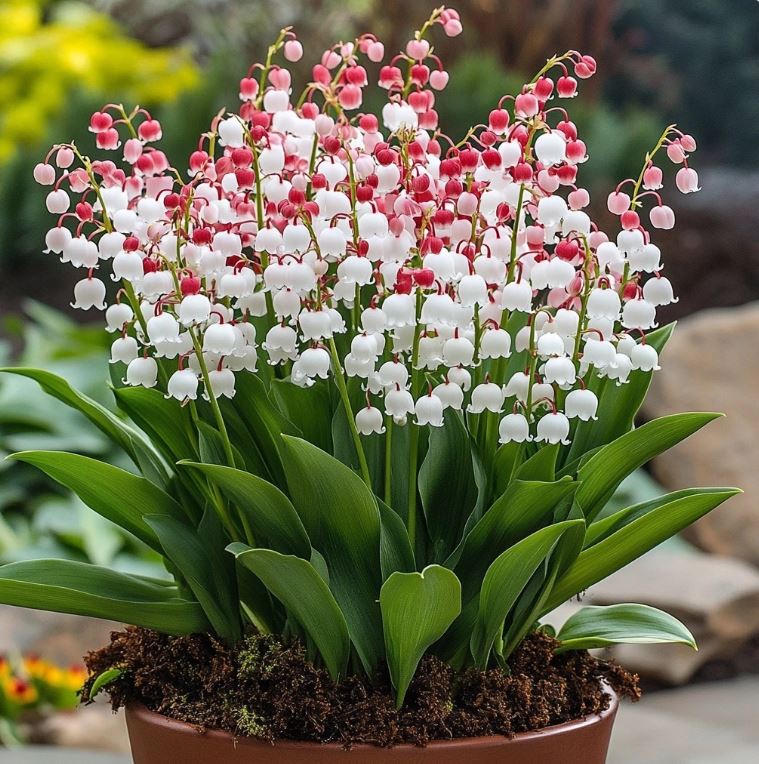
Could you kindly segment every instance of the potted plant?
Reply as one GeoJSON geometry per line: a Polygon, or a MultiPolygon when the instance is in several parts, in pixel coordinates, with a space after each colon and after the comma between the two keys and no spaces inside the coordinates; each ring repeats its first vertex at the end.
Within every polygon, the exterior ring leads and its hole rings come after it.
{"type": "Polygon", "coordinates": [[[618,692],[636,695],[635,679],[586,650],[622,641],[694,643],[686,627],[664,612],[636,604],[581,608],[556,634],[541,618],[688,525],[736,493],[736,489],[690,488],[610,513],[604,506],[626,476],[716,417],[707,413],[676,414],[633,427],[671,326],[656,328],[656,307],[674,299],[649,230],[672,227],[673,214],[659,196],[661,152],[676,164],[679,190],[696,191],[692,138],[670,125],[646,156],[639,177],[622,182],[607,199],[621,230],[604,234],[584,210],[590,199],[576,178],[587,151],[563,105],[595,70],[594,59],[574,51],[552,57],[515,98],[506,97],[457,143],[438,130],[435,98],[449,78],[426,36],[438,26],[451,37],[462,31],[457,12],[440,7],[377,77],[388,98],[379,116],[360,111],[369,68],[385,59],[382,44],[370,34],[324,52],[301,96],[294,96],[285,62],[301,59],[302,46],[287,28],[240,83],[240,111],[217,114],[186,166],[173,167],[158,147],[162,126],[144,110],[109,104],[89,122],[104,159],[91,159],[73,144],[56,145],[34,171],[57,220],[45,239],[48,249],[84,272],[74,291],[74,307],[104,310],[112,345],[112,386],[122,419],[41,369],[12,368],[86,416],[118,445],[132,464],[123,468],[72,453],[32,451],[10,457],[38,467],[162,557],[168,576],[157,580],[73,561],[35,560],[0,567],[0,602],[118,620],[132,625],[88,658],[87,699],[106,686],[115,707],[126,705],[135,761],[398,761],[604,761],[618,692]],[[95,274],[110,271],[119,288],[106,309],[106,283],[95,274]]]}

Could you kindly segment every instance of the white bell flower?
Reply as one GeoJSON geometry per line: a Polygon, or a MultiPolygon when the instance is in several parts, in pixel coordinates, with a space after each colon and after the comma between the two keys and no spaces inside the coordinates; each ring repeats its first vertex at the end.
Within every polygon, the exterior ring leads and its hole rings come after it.
{"type": "Polygon", "coordinates": [[[569,392],[564,402],[565,413],[568,418],[578,418],[584,421],[595,420],[598,406],[598,399],[596,395],[593,391],[586,389],[576,389],[569,392]]]}
{"type": "Polygon", "coordinates": [[[409,371],[405,364],[399,361],[387,361],[381,365],[378,371],[379,379],[381,385],[386,388],[397,385],[401,387],[405,387],[408,381],[409,375],[409,371]]]}
{"type": "Polygon", "coordinates": [[[606,318],[614,321],[618,320],[621,307],[621,300],[617,292],[613,289],[593,288],[589,294],[587,302],[587,315],[591,318],[606,318]]]}
{"type": "Polygon", "coordinates": [[[332,327],[330,313],[326,310],[303,310],[298,315],[298,321],[303,339],[307,341],[327,339],[332,337],[332,327]]]}
{"type": "Polygon", "coordinates": [[[179,321],[184,326],[189,326],[199,323],[203,323],[209,319],[212,306],[208,296],[201,294],[191,294],[182,298],[178,308],[179,321]]]}
{"type": "Polygon", "coordinates": [[[573,385],[576,381],[577,372],[574,364],[571,359],[565,356],[553,357],[548,359],[543,369],[543,374],[546,382],[550,384],[558,384],[562,389],[567,389],[573,385]]]}
{"type": "Polygon", "coordinates": [[[179,337],[180,327],[176,319],[169,313],[164,311],[156,315],[151,316],[147,321],[147,331],[149,340],[154,344],[157,342],[168,343],[175,343],[179,342],[179,337]]]}
{"type": "MultiPolygon", "coordinates": [[[[228,368],[222,369],[212,369],[208,374],[211,389],[215,398],[223,397],[232,398],[235,394],[235,377],[233,372],[228,368]]],[[[209,398],[207,388],[203,396],[207,401],[209,398]]]]}
{"type": "Polygon", "coordinates": [[[442,401],[444,409],[449,408],[459,411],[463,408],[464,392],[459,385],[449,380],[447,380],[433,388],[433,395],[437,396],[442,401]]]}
{"type": "Polygon", "coordinates": [[[530,383],[530,379],[529,375],[523,372],[516,372],[509,380],[505,387],[504,392],[505,397],[510,397],[515,396],[518,400],[523,402],[527,399],[530,383]]]}
{"type": "Polygon", "coordinates": [[[470,366],[473,360],[475,349],[474,345],[468,338],[459,336],[446,340],[443,346],[442,353],[443,362],[449,367],[461,366],[470,366]]]}
{"type": "Polygon", "coordinates": [[[174,398],[181,401],[188,399],[193,400],[197,399],[198,378],[195,372],[190,369],[186,368],[174,372],[168,380],[166,398],[174,398]]]}
{"type": "Polygon", "coordinates": [[[132,386],[141,386],[151,388],[157,384],[157,379],[158,367],[156,361],[151,357],[138,357],[129,362],[126,373],[125,383],[132,386]]]}
{"type": "Polygon", "coordinates": [[[381,434],[385,432],[385,428],[383,424],[383,417],[382,413],[377,407],[367,406],[358,411],[355,418],[357,429],[361,435],[381,434]]]}
{"type": "Polygon", "coordinates": [[[559,130],[548,133],[543,133],[535,140],[534,149],[538,159],[544,166],[551,166],[560,164],[566,160],[566,140],[563,135],[559,130]]]}
{"type": "Polygon", "coordinates": [[[504,286],[501,295],[501,307],[506,310],[522,312],[530,312],[532,308],[532,289],[530,284],[525,280],[518,282],[510,282],[504,286]]]}
{"type": "Polygon", "coordinates": [[[385,314],[387,319],[387,327],[390,329],[414,325],[416,323],[415,314],[415,301],[413,296],[410,294],[395,293],[388,296],[383,302],[381,308],[385,314]]]}
{"type": "Polygon", "coordinates": [[[409,391],[397,385],[395,388],[388,391],[385,396],[385,413],[392,417],[396,424],[405,424],[408,415],[414,413],[415,410],[413,397],[409,391]]]}
{"type": "Polygon", "coordinates": [[[116,338],[111,346],[111,352],[110,363],[120,362],[125,364],[129,364],[138,357],[138,344],[135,338],[128,336],[116,338]]]}
{"type": "Polygon", "coordinates": [[[471,388],[471,375],[469,371],[462,366],[458,366],[449,369],[447,376],[449,382],[456,384],[466,392],[471,388]]]}
{"type": "Polygon", "coordinates": [[[507,358],[511,355],[511,338],[508,332],[504,329],[493,329],[487,328],[482,334],[480,340],[480,358],[486,359],[507,358]]]}
{"type": "Polygon", "coordinates": [[[134,317],[133,309],[126,303],[115,303],[106,308],[105,316],[108,332],[122,331],[124,325],[132,321],[134,317]]]}
{"type": "Polygon", "coordinates": [[[542,442],[554,444],[560,443],[565,445],[569,444],[568,436],[570,428],[570,424],[566,415],[560,412],[552,412],[545,415],[538,420],[536,440],[542,442]]]}
{"type": "Polygon", "coordinates": [[[203,337],[203,341],[202,348],[204,353],[213,353],[222,356],[230,355],[234,350],[236,342],[236,335],[234,327],[228,323],[213,323],[206,328],[203,337]]]}
{"type": "Polygon", "coordinates": [[[75,284],[74,291],[74,302],[70,303],[73,308],[86,310],[93,308],[103,311],[106,307],[105,303],[106,289],[105,285],[100,279],[92,278],[87,278],[81,280],[75,284]]]}
{"type": "Polygon", "coordinates": [[[420,397],[416,402],[414,409],[416,416],[416,424],[420,426],[427,424],[434,427],[441,427],[444,423],[444,411],[443,402],[431,392],[420,397]]]}
{"type": "Polygon", "coordinates": [[[496,413],[498,413],[502,410],[504,398],[504,394],[502,388],[498,385],[492,382],[486,382],[476,386],[472,391],[471,396],[471,401],[467,409],[470,413],[481,413],[486,410],[496,413]]]}
{"type": "Polygon", "coordinates": [[[655,348],[650,345],[644,344],[636,344],[629,355],[633,369],[645,371],[655,371],[660,369],[658,362],[658,354],[655,348]]]}
{"type": "Polygon", "coordinates": [[[648,330],[657,326],[656,319],[656,309],[654,305],[644,299],[634,299],[627,302],[623,307],[621,320],[624,327],[630,329],[648,330]]]}
{"type": "Polygon", "coordinates": [[[525,416],[519,413],[511,413],[502,418],[499,425],[499,443],[503,444],[511,442],[515,442],[520,443],[532,440],[529,431],[529,424],[525,416]]]}
{"type": "Polygon", "coordinates": [[[318,377],[325,379],[329,376],[331,361],[329,352],[324,347],[317,347],[315,348],[307,348],[301,354],[300,359],[300,366],[304,373],[311,377],[318,377]]]}
{"type": "Polygon", "coordinates": [[[666,277],[661,276],[648,279],[643,286],[643,298],[655,306],[662,306],[678,302],[678,298],[674,297],[673,289],[670,281],[666,277]]]}

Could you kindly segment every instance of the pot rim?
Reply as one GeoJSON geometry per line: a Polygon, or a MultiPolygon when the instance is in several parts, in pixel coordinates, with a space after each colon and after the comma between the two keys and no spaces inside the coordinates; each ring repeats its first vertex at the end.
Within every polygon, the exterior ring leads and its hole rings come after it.
{"type": "MultiPolygon", "coordinates": [[[[609,686],[605,686],[604,691],[610,698],[610,703],[607,709],[597,714],[593,714],[571,721],[545,727],[537,730],[517,733],[510,738],[504,735],[466,737],[431,741],[423,748],[430,748],[434,750],[446,750],[479,746],[514,744],[531,740],[556,736],[596,725],[616,714],[619,704],[619,697],[609,686]]],[[[221,740],[231,740],[236,746],[250,744],[271,745],[266,741],[255,738],[235,735],[227,731],[212,729],[202,732],[194,725],[171,718],[150,710],[141,703],[133,702],[126,706],[127,714],[135,716],[145,723],[162,727],[174,732],[185,734],[189,732],[221,740]]],[[[315,741],[278,740],[271,744],[283,751],[299,751],[310,748],[317,748],[322,750],[345,751],[344,746],[338,742],[324,743],[315,741]]],[[[376,745],[364,743],[354,745],[349,749],[353,751],[376,749],[376,745]]],[[[416,750],[420,747],[412,744],[401,744],[390,748],[404,750],[416,750]]]]}

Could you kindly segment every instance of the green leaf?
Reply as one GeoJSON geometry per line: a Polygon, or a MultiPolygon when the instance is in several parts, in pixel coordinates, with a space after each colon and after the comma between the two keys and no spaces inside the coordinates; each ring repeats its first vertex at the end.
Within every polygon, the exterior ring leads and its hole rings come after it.
{"type": "Polygon", "coordinates": [[[396,692],[396,708],[402,707],[406,692],[424,652],[441,637],[461,612],[461,585],[455,574],[448,569],[438,565],[430,565],[420,573],[393,573],[383,585],[380,594],[380,604],[388,665],[392,682],[396,692]]]}
{"type": "Polygon", "coordinates": [[[351,638],[366,671],[371,675],[383,655],[380,614],[377,599],[382,580],[378,551],[380,547],[380,515],[374,496],[360,478],[345,465],[306,441],[285,435],[283,439],[289,493],[313,546],[324,556],[330,572],[330,587],[345,616],[351,638]]]}
{"type": "MultiPolygon", "coordinates": [[[[224,465],[228,464],[223,437],[216,428],[201,420],[197,420],[196,425],[198,436],[198,447],[199,459],[201,463],[224,465]]],[[[239,469],[245,469],[245,461],[236,447],[232,444],[232,452],[234,457],[235,465],[239,469]]]]}
{"type": "Polygon", "coordinates": [[[87,701],[91,701],[108,685],[123,675],[124,670],[120,668],[111,668],[102,672],[96,677],[88,691],[86,699],[87,701]]]}
{"type": "Polygon", "coordinates": [[[276,402],[278,407],[284,414],[300,431],[304,439],[328,453],[332,453],[332,409],[329,397],[329,390],[325,382],[318,381],[309,388],[300,387],[287,380],[274,379],[270,387],[270,395],[276,402]]]}
{"type": "Polygon", "coordinates": [[[461,538],[467,521],[477,503],[478,491],[472,459],[472,447],[462,416],[449,408],[445,415],[444,427],[431,428],[427,454],[419,470],[418,485],[428,533],[432,543],[434,559],[440,561],[447,558],[461,538]]]}
{"type": "Polygon", "coordinates": [[[589,548],[584,549],[558,582],[551,593],[541,614],[548,612],[590,586],[607,577],[694,522],[737,493],[742,493],[739,489],[721,489],[713,488],[694,495],[686,496],[667,503],[638,518],[589,548]]]}
{"type": "Polygon", "coordinates": [[[258,376],[248,372],[241,372],[236,375],[236,393],[234,399],[219,401],[223,412],[228,408],[234,409],[242,420],[256,443],[274,483],[283,489],[286,483],[281,454],[283,434],[300,435],[299,431],[278,409],[258,376]]]}
{"type": "Polygon", "coordinates": [[[223,495],[236,505],[245,517],[255,537],[257,544],[269,546],[283,553],[294,554],[307,560],[311,552],[311,544],[302,522],[289,499],[277,487],[255,475],[225,466],[181,461],[180,465],[204,474],[221,490],[223,495]]]}
{"type": "Polygon", "coordinates": [[[578,475],[581,484],[576,497],[590,521],[599,513],[624,478],[654,457],[672,447],[710,422],[721,415],[713,413],[685,413],[661,417],[623,435],[602,448],[580,467],[578,475]]]}
{"type": "Polygon", "coordinates": [[[611,514],[598,519],[588,526],[584,544],[586,549],[603,540],[626,525],[656,509],[684,497],[713,492],[713,488],[690,488],[655,497],[619,510],[611,514]]]}
{"type": "Polygon", "coordinates": [[[253,549],[244,544],[236,543],[226,548],[234,555],[238,562],[254,573],[277,599],[287,608],[316,646],[332,678],[336,680],[345,675],[350,654],[350,640],[346,620],[328,586],[310,562],[295,556],[281,554],[275,551],[266,549],[253,549]]]}
{"type": "Polygon", "coordinates": [[[511,483],[504,494],[495,502],[465,538],[458,560],[454,568],[462,583],[465,604],[477,594],[486,571],[495,558],[506,549],[553,520],[553,513],[559,503],[573,494],[578,484],[568,479],[549,483],[517,480],[511,483]]]}
{"type": "Polygon", "coordinates": [[[413,572],[416,568],[414,554],[405,524],[398,514],[381,500],[377,499],[380,515],[381,524],[380,543],[380,560],[383,582],[394,572],[413,572]]]}
{"type": "Polygon", "coordinates": [[[11,563],[0,567],[0,601],[4,604],[118,621],[173,634],[205,633],[211,627],[199,603],[179,598],[176,587],[139,576],[115,572],[109,569],[74,561],[41,559],[32,561],[11,563]]]}
{"type": "Polygon", "coordinates": [[[152,529],[145,523],[144,515],[150,513],[161,513],[180,519],[185,517],[181,506],[171,497],[147,479],[89,457],[65,452],[29,451],[13,454],[9,458],[31,464],[74,492],[94,511],[128,531],[157,551],[162,550],[152,529]]]}
{"type": "Polygon", "coordinates": [[[218,532],[214,532],[211,518],[207,515],[211,511],[206,509],[205,528],[193,529],[184,523],[166,515],[151,514],[144,519],[153,529],[162,545],[166,556],[180,572],[205,612],[216,633],[231,644],[241,637],[241,628],[238,613],[238,601],[235,590],[233,566],[226,565],[228,559],[223,553],[225,544],[218,532]]]}
{"type": "Polygon", "coordinates": [[[570,616],[558,633],[557,638],[560,643],[557,653],[573,650],[600,648],[619,643],[646,644],[671,643],[685,644],[696,649],[696,643],[692,634],[678,619],[656,608],[645,605],[624,603],[608,606],[587,606],[570,616]]]}
{"type": "Polygon", "coordinates": [[[166,399],[160,391],[154,388],[134,387],[126,387],[113,389],[118,406],[148,435],[156,447],[171,464],[182,459],[197,459],[197,448],[191,416],[187,407],[182,407],[178,401],[171,399],[166,399]]]}
{"type": "Polygon", "coordinates": [[[481,670],[485,670],[495,641],[501,636],[504,623],[518,598],[540,566],[550,554],[559,538],[571,527],[577,525],[575,520],[549,526],[537,531],[506,550],[495,559],[486,572],[480,593],[477,617],[470,644],[475,663],[481,670]]]}
{"type": "Polygon", "coordinates": [[[520,466],[516,473],[515,478],[527,481],[555,481],[556,465],[559,448],[559,444],[552,444],[543,446],[520,466]]]}

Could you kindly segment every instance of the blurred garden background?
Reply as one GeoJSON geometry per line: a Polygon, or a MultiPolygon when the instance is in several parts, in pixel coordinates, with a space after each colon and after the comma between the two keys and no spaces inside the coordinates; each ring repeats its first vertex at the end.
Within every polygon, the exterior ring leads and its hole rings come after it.
{"type": "MultiPolygon", "coordinates": [[[[651,394],[647,415],[690,409],[724,410],[729,415],[692,444],[686,443],[624,488],[635,499],[687,484],[735,484],[747,493],[698,526],[684,542],[658,552],[590,596],[601,602],[621,598],[649,602],[681,615],[701,639],[702,651],[696,656],[671,647],[619,653],[654,687],[759,673],[759,410],[754,391],[759,381],[759,250],[755,231],[759,193],[759,2],[744,0],[458,0],[465,34],[438,47],[452,78],[437,104],[444,132],[460,138],[473,115],[487,115],[499,98],[529,80],[550,54],[574,47],[598,59],[598,75],[585,84],[574,108],[581,136],[593,151],[582,171],[596,213],[602,216],[609,187],[641,168],[643,156],[667,124],[675,121],[699,142],[695,160],[703,191],[676,199],[677,230],[658,232],[666,272],[681,300],[664,310],[666,319],[682,319],[651,394]]],[[[103,0],[0,0],[0,364],[50,368],[109,407],[107,346],[100,316],[74,314],[68,307],[76,274],[42,251],[50,219],[44,208],[44,190],[33,182],[32,169],[52,143],[73,139],[86,152],[93,148],[88,115],[106,102],[144,105],[162,121],[164,151],[180,167],[214,112],[238,102],[238,81],[283,26],[294,25],[307,50],[302,62],[292,66],[295,80],[329,44],[372,28],[392,54],[427,16],[433,3],[400,0],[103,0]]],[[[68,557],[147,573],[156,564],[146,551],[27,466],[0,461],[0,563],[28,557],[68,557]]],[[[0,381],[0,455],[28,448],[70,449],[105,457],[105,440],[76,414],[41,394],[31,380],[5,374],[0,381]]],[[[37,650],[66,665],[106,636],[107,627],[81,627],[0,607],[0,654],[37,650]]],[[[75,736],[72,726],[37,725],[26,731],[34,738],[83,745],[113,742],[111,734],[75,736]]],[[[13,738],[1,719],[13,705],[0,659],[0,740],[13,738]]]]}

